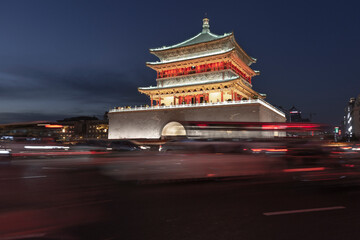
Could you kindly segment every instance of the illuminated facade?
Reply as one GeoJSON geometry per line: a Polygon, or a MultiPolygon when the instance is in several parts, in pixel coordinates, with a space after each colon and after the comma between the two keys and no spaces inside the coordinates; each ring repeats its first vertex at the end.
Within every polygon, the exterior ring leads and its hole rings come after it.
{"type": "Polygon", "coordinates": [[[157,62],[148,62],[147,66],[153,69],[157,72],[157,86],[153,87],[139,87],[139,92],[148,95],[151,102],[151,106],[158,105],[165,106],[174,105],[204,103],[212,103],[228,101],[235,101],[251,99],[263,99],[265,96],[256,92],[252,88],[252,78],[260,73],[250,68],[251,64],[257,61],[248,55],[236,42],[233,33],[226,33],[222,35],[216,35],[210,32],[209,25],[209,19],[205,18],[203,21],[203,31],[194,37],[175,45],[161,48],[150,49],[150,52],[161,60],[157,62]]]}
{"type": "MultiPolygon", "coordinates": [[[[150,49],[150,52],[160,59],[156,62],[146,62],[147,66],[155,70],[157,74],[156,86],[138,88],[139,92],[148,96],[151,103],[146,106],[132,108],[126,107],[117,107],[109,111],[109,139],[157,139],[162,137],[192,135],[192,133],[187,132],[182,124],[191,121],[251,122],[286,122],[285,114],[264,100],[266,94],[261,94],[252,89],[252,78],[260,73],[249,66],[257,61],[248,55],[236,42],[233,33],[226,33],[222,35],[217,35],[210,32],[209,19],[205,18],[203,22],[202,31],[194,37],[172,46],[150,49]]],[[[278,136],[278,132],[261,132],[227,131],[218,135],[213,132],[202,137],[271,137],[278,136]]],[[[203,135],[200,131],[197,135],[203,135]]]]}
{"type": "Polygon", "coordinates": [[[95,139],[108,139],[108,120],[106,119],[100,120],[95,117],[82,116],[78,117],[67,118],[63,120],[57,121],[63,126],[59,134],[59,139],[65,141],[71,141],[95,139]]]}
{"type": "Polygon", "coordinates": [[[343,122],[343,129],[344,137],[346,140],[350,140],[356,138],[356,139],[360,139],[360,95],[358,95],[357,98],[351,98],[348,103],[347,107],[345,109],[345,114],[343,122]]]}

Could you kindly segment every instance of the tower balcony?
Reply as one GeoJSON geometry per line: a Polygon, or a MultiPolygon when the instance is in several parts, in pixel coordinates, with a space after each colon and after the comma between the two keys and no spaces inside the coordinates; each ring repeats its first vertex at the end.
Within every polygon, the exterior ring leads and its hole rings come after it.
{"type": "Polygon", "coordinates": [[[143,111],[164,110],[176,109],[189,108],[197,108],[212,107],[216,107],[234,105],[242,105],[259,104],[265,107],[266,107],[284,117],[285,117],[285,114],[280,110],[276,108],[264,100],[262,99],[249,99],[249,100],[227,101],[212,103],[206,102],[208,103],[194,103],[174,105],[163,106],[159,105],[155,106],[150,106],[146,105],[146,106],[124,107],[116,107],[112,109],[109,110],[109,113],[123,112],[136,111],[143,111]]]}
{"type": "Polygon", "coordinates": [[[233,71],[229,69],[227,70],[222,70],[218,71],[201,73],[190,75],[178,76],[166,78],[163,78],[157,79],[157,87],[175,87],[187,85],[192,84],[205,84],[214,81],[226,81],[231,80],[235,78],[237,78],[238,75],[233,71]]]}

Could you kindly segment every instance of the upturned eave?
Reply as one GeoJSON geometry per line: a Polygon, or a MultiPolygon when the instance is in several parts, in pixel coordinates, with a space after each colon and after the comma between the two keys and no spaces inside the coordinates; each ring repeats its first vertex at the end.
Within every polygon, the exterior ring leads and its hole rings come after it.
{"type": "Polygon", "coordinates": [[[213,39],[210,39],[206,41],[195,42],[195,43],[186,45],[188,44],[187,43],[192,41],[201,36],[204,33],[199,33],[193,37],[177,44],[172,45],[170,46],[166,46],[158,48],[155,48],[149,49],[150,53],[156,55],[156,53],[160,53],[162,52],[169,51],[177,49],[193,47],[201,44],[213,42],[222,40],[228,38],[229,38],[234,34],[232,33],[225,33],[222,35],[218,35],[211,33],[207,33],[211,36],[213,36],[213,39]]]}

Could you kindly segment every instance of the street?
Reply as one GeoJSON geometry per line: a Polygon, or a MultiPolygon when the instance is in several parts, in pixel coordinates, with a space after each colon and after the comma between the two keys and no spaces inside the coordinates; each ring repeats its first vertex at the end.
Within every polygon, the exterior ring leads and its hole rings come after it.
{"type": "MultiPolygon", "coordinates": [[[[269,175],[259,171],[236,178],[232,169],[232,178],[202,178],[185,178],[165,180],[163,162],[154,168],[163,171],[162,181],[145,181],[145,175],[152,179],[154,174],[138,175],[142,181],[134,181],[134,175],[127,179],[124,171],[117,175],[110,171],[109,167],[121,166],[121,157],[116,156],[104,158],[97,156],[90,159],[76,157],[69,162],[64,159],[34,159],[16,160],[1,165],[0,191],[0,239],[356,239],[358,234],[358,223],[360,208],[357,203],[360,199],[360,181],[356,178],[357,168],[352,171],[353,178],[327,181],[302,181],[274,172],[274,167],[269,175]]],[[[234,158],[227,155],[213,155],[217,160],[234,158]]],[[[221,165],[218,165],[216,174],[220,174],[221,165]]],[[[174,155],[174,159],[179,159],[179,155],[174,155]]],[[[137,160],[137,167],[142,166],[137,160]]],[[[198,168],[194,173],[199,174],[198,168]]]]}

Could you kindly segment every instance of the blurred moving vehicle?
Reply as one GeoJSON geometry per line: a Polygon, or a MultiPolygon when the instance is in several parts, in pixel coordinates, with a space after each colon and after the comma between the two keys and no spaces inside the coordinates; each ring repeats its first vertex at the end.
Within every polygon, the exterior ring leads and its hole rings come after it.
{"type": "Polygon", "coordinates": [[[355,151],[352,151],[352,147],[345,147],[328,144],[323,142],[309,141],[293,141],[288,143],[287,149],[288,149],[286,156],[284,158],[286,162],[286,169],[282,169],[284,173],[292,174],[293,178],[302,181],[321,181],[338,180],[347,178],[358,175],[356,167],[359,166],[357,163],[360,157],[359,153],[355,151]]]}
{"type": "Polygon", "coordinates": [[[9,159],[9,158],[11,154],[11,149],[8,149],[3,146],[0,145],[0,160],[4,160],[5,158],[5,160],[9,159]]]}
{"type": "MultiPolygon", "coordinates": [[[[163,152],[186,153],[214,153],[237,154],[236,161],[240,162],[246,159],[252,162],[258,161],[262,161],[262,166],[270,166],[270,174],[281,174],[294,180],[299,181],[309,181],[307,182],[319,181],[340,180],[358,175],[358,169],[360,166],[360,148],[351,146],[338,146],[327,142],[310,139],[286,139],[272,140],[252,139],[246,140],[232,139],[228,140],[220,139],[185,139],[181,140],[175,140],[169,141],[160,147],[159,151],[163,152]]],[[[245,168],[248,166],[244,165],[241,167],[245,168]]]]}
{"type": "Polygon", "coordinates": [[[238,141],[228,141],[221,139],[220,140],[216,139],[182,139],[180,140],[173,140],[169,141],[163,145],[160,146],[159,151],[164,152],[176,151],[185,152],[199,152],[214,153],[226,153],[230,152],[243,153],[244,149],[242,143],[238,141]]]}
{"type": "Polygon", "coordinates": [[[81,141],[74,144],[70,146],[70,151],[95,151],[99,152],[104,151],[108,152],[109,151],[136,151],[142,149],[141,147],[130,141],[126,140],[84,140],[86,141],[81,141]]]}
{"type": "Polygon", "coordinates": [[[114,141],[109,141],[107,144],[107,150],[118,151],[134,151],[142,149],[145,150],[145,148],[140,148],[143,146],[139,146],[134,143],[130,141],[124,140],[116,140],[114,141]]]}
{"type": "Polygon", "coordinates": [[[146,147],[141,147],[130,141],[126,140],[86,140],[73,143],[64,143],[52,141],[43,141],[39,139],[22,138],[20,139],[7,140],[1,142],[0,151],[0,158],[30,158],[56,157],[69,156],[89,155],[96,154],[107,154],[113,152],[128,152],[146,149],[146,147]]]}
{"type": "Polygon", "coordinates": [[[183,139],[181,140],[173,140],[166,143],[159,148],[159,151],[164,152],[174,151],[187,152],[226,153],[246,154],[257,153],[257,154],[264,153],[268,154],[271,153],[276,153],[280,154],[286,152],[286,149],[282,141],[257,140],[229,139],[183,139]]]}

